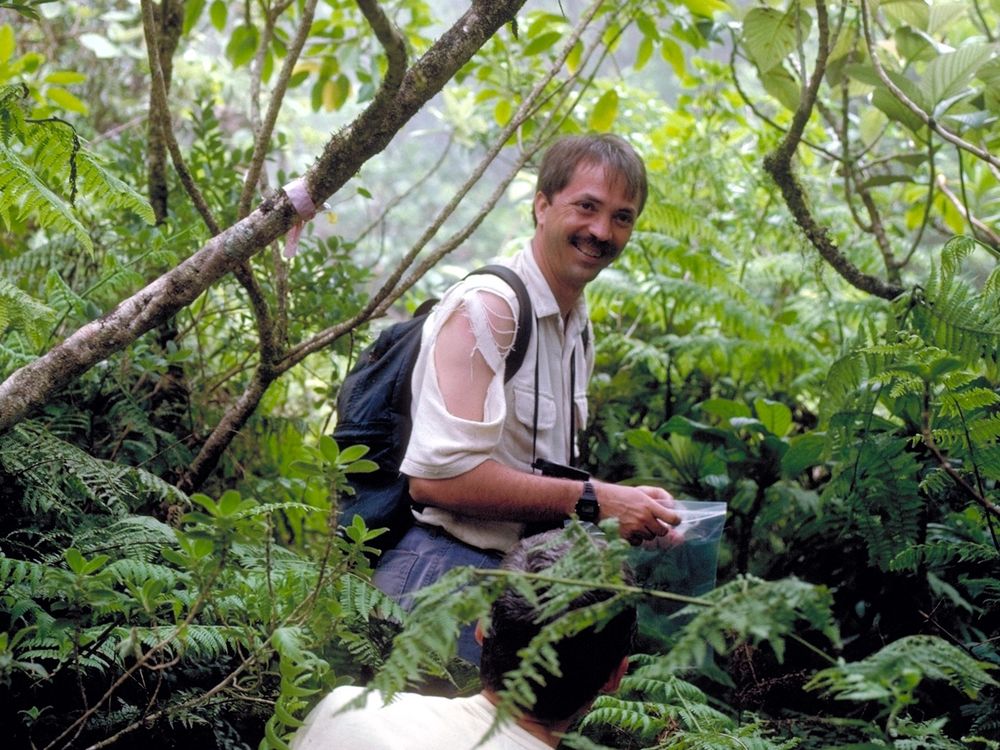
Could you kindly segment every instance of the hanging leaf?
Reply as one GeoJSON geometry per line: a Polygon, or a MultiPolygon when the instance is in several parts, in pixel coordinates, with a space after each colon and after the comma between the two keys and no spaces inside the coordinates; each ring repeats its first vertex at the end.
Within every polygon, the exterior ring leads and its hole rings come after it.
{"type": "Polygon", "coordinates": [[[259,43],[259,31],[255,26],[243,25],[235,29],[226,48],[226,55],[235,67],[240,67],[249,63],[253,58],[259,43]]]}
{"type": "Polygon", "coordinates": [[[776,66],[795,50],[800,37],[804,39],[808,36],[811,25],[811,16],[804,12],[796,13],[792,11],[785,13],[769,8],[755,8],[746,15],[743,26],[743,42],[749,54],[762,73],[776,66]]]}
{"type": "Polygon", "coordinates": [[[761,75],[761,81],[764,88],[769,94],[780,102],[784,107],[793,112],[797,110],[799,106],[801,93],[801,87],[788,71],[781,67],[777,67],[761,75]]]}
{"type": "Polygon", "coordinates": [[[210,8],[210,18],[213,26],[220,31],[224,30],[227,18],[227,5],[221,0],[214,0],[210,8]]]}
{"type": "Polygon", "coordinates": [[[184,18],[182,28],[182,32],[185,36],[189,33],[200,18],[206,4],[205,0],[187,0],[184,7],[184,18]]]}
{"type": "Polygon", "coordinates": [[[619,100],[619,95],[614,89],[610,89],[602,95],[596,104],[589,118],[589,126],[594,130],[598,132],[606,132],[610,130],[614,123],[617,116],[619,100]]]}
{"type": "Polygon", "coordinates": [[[683,51],[679,44],[671,38],[667,37],[662,40],[661,45],[661,52],[663,59],[669,63],[678,77],[686,75],[685,59],[683,51]]]}
{"type": "Polygon", "coordinates": [[[550,48],[560,40],[563,36],[561,32],[555,31],[551,31],[542,34],[529,42],[525,48],[523,54],[527,56],[538,54],[550,48]]]}
{"type": "Polygon", "coordinates": [[[792,415],[789,407],[781,402],[760,398],[754,401],[754,409],[759,419],[771,433],[780,437],[785,435],[792,426],[792,415]]]}
{"type": "Polygon", "coordinates": [[[75,112],[79,114],[87,114],[88,108],[86,104],[74,95],[62,87],[52,86],[47,89],[45,93],[48,98],[62,108],[68,111],[75,112]]]}
{"type": "Polygon", "coordinates": [[[922,88],[929,102],[932,106],[957,95],[965,89],[977,73],[991,58],[994,52],[993,45],[979,44],[962,47],[953,52],[938,56],[929,63],[924,73],[924,84],[922,88]]]}

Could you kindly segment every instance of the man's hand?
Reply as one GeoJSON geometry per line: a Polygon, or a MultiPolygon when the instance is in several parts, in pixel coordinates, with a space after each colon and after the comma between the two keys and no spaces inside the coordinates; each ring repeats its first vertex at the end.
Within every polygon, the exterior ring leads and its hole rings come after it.
{"type": "Polygon", "coordinates": [[[673,528],[681,522],[681,517],[671,509],[673,498],[667,491],[659,487],[647,486],[630,487],[621,485],[597,482],[595,485],[602,518],[614,517],[618,519],[620,533],[623,538],[636,545],[648,540],[674,533],[673,528]]]}

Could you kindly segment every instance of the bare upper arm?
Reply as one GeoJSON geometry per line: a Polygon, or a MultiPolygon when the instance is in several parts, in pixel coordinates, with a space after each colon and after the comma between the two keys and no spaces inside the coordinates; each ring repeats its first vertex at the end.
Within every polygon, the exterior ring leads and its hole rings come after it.
{"type": "Polygon", "coordinates": [[[513,345],[516,332],[516,320],[508,302],[492,292],[480,291],[453,311],[440,329],[435,343],[434,358],[439,387],[448,411],[455,416],[472,421],[483,421],[487,391],[496,372],[502,369],[504,360],[513,345]]]}

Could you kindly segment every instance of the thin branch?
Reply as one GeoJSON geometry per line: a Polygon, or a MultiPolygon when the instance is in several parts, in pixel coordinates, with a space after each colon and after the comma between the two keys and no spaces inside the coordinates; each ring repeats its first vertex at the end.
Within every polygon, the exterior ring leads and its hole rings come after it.
{"type": "MultiPolygon", "coordinates": [[[[436,218],[401,260],[394,272],[388,277],[360,311],[348,320],[322,331],[306,341],[290,349],[279,366],[282,371],[289,369],[310,354],[324,348],[371,318],[380,316],[408,289],[415,283],[429,266],[425,263],[420,267],[424,270],[410,275],[405,283],[399,284],[400,280],[418,255],[452,214],[468,192],[479,180],[510,138],[532,113],[547,86],[562,68],[573,47],[591,22],[602,4],[600,0],[595,0],[566,40],[561,54],[553,63],[548,72],[522,101],[514,115],[495,140],[493,145],[446,206],[440,210],[436,218]]],[[[477,215],[432,256],[428,263],[434,263],[455,247],[476,228],[530,155],[522,152],[518,162],[477,215]]]]}
{"type": "MultiPolygon", "coordinates": [[[[298,61],[310,31],[318,0],[307,0],[303,10],[303,14],[295,35],[288,47],[285,58],[274,87],[265,117],[255,132],[255,141],[253,155],[244,183],[238,206],[238,217],[241,219],[248,215],[257,184],[260,178],[270,142],[291,76],[298,61]]],[[[274,18],[288,7],[288,2],[281,4],[274,18]]]]}
{"type": "MultiPolygon", "coordinates": [[[[288,230],[299,215],[288,196],[280,192],[266,198],[252,214],[207,241],[198,251],[120,303],[107,314],[84,325],[51,350],[11,374],[0,386],[0,432],[6,431],[78,377],[188,305],[240,263],[251,258],[288,230]]],[[[365,162],[386,147],[393,136],[413,117],[504,24],[509,23],[523,5],[525,0],[473,0],[472,6],[445,31],[407,73],[395,97],[373,101],[349,126],[333,134],[304,178],[313,204],[322,204],[353,177],[365,162]]]]}
{"type": "Polygon", "coordinates": [[[382,82],[381,89],[387,93],[391,93],[399,88],[402,83],[406,71],[407,59],[405,40],[375,0],[356,0],[359,7],[387,55],[388,67],[382,82]]]}
{"type": "Polygon", "coordinates": [[[890,78],[882,66],[877,54],[870,27],[868,0],[859,0],[862,14],[862,24],[867,48],[875,71],[879,79],[892,95],[934,132],[943,139],[983,161],[1000,168],[1000,161],[986,150],[979,147],[967,141],[939,124],[936,119],[927,113],[917,104],[910,99],[890,78]]]}
{"type": "Polygon", "coordinates": [[[181,182],[209,230],[213,236],[220,234],[221,228],[215,220],[209,207],[186,165],[175,136],[169,110],[166,84],[159,54],[159,45],[155,35],[156,24],[151,0],[141,0],[142,20],[151,75],[151,94],[156,103],[155,108],[162,116],[163,135],[176,170],[181,182]]]}
{"type": "Polygon", "coordinates": [[[454,144],[454,133],[449,138],[446,146],[436,161],[420,178],[416,180],[402,192],[390,199],[376,217],[355,236],[354,241],[359,242],[369,235],[376,227],[385,222],[387,217],[395,207],[415,193],[434,175],[438,172],[443,165],[454,144]]]}
{"type": "Polygon", "coordinates": [[[936,183],[938,188],[949,200],[974,229],[978,233],[995,249],[1000,249],[1000,234],[983,221],[972,215],[968,208],[961,199],[948,187],[945,175],[938,175],[936,183]]]}
{"type": "Polygon", "coordinates": [[[921,432],[924,443],[936,458],[943,471],[986,512],[996,518],[1000,519],[1000,507],[993,503],[970,484],[966,480],[951,464],[947,457],[939,449],[933,437],[928,416],[924,417],[921,432]]]}
{"type": "Polygon", "coordinates": [[[792,170],[791,163],[813,109],[817,94],[824,75],[829,54],[829,33],[827,11],[825,0],[817,0],[816,4],[819,41],[815,67],[785,137],[773,151],[764,158],[764,166],[782,192],[783,197],[796,222],[819,253],[842,277],[857,288],[884,299],[893,299],[903,292],[903,288],[863,272],[844,256],[825,228],[819,225],[813,215],[803,190],[792,170]]]}

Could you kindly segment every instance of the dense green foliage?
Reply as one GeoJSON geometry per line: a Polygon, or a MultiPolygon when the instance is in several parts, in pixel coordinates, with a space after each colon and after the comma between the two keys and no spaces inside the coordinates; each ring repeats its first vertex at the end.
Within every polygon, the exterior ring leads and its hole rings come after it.
{"type": "MultiPolygon", "coordinates": [[[[1000,163],[999,1],[768,2],[744,8],[718,0],[529,3],[456,77],[382,157],[372,159],[309,226],[291,263],[272,246],[186,307],[46,397],[44,405],[0,435],[0,688],[8,740],[16,747],[163,746],[282,747],[320,693],[344,681],[366,682],[391,693],[420,680],[432,691],[474,690],[475,671],[452,658],[458,625],[480,617],[503,586],[549,587],[553,609],[579,586],[607,586],[617,596],[546,628],[507,685],[505,713],[529,705],[533,680],[556,668],[547,644],[633,601],[665,614],[643,625],[643,650],[618,694],[601,697],[565,745],[580,748],[1000,748],[1000,315],[1000,163]],[[624,584],[616,562],[633,554],[618,540],[603,557],[574,525],[574,553],[548,577],[461,570],[425,593],[408,617],[369,584],[368,531],[360,523],[333,533],[346,474],[371,468],[362,449],[328,439],[339,380],[368,333],[354,317],[395,272],[419,285],[390,291],[407,303],[440,289],[463,268],[524,242],[532,156],[555,132],[616,130],[634,141],[649,165],[651,197],[627,253],[589,288],[598,364],[581,449],[586,465],[602,479],[661,483],[678,495],[729,505],[716,589],[698,599],[624,584]],[[464,183],[480,164],[487,176],[464,183]]],[[[139,3],[0,2],[0,382],[188,257],[296,173],[375,96],[392,52],[352,1],[226,4],[222,0],[150,3],[169,95],[169,120],[149,101],[150,80],[139,3]],[[308,33],[293,70],[281,80],[301,22],[308,33]],[[176,134],[181,164],[146,117],[176,134]],[[266,111],[273,102],[279,117],[271,134],[266,111]]],[[[410,55],[424,53],[454,12],[446,3],[400,0],[383,4],[410,55]]]]}

